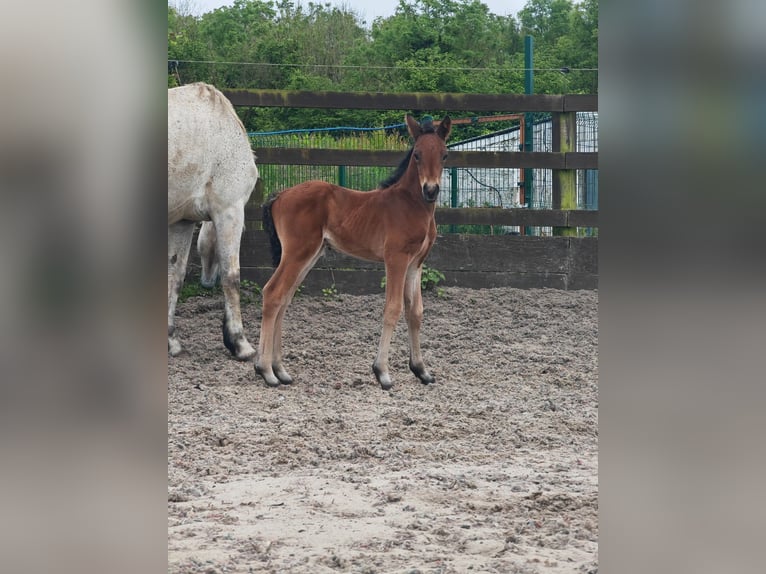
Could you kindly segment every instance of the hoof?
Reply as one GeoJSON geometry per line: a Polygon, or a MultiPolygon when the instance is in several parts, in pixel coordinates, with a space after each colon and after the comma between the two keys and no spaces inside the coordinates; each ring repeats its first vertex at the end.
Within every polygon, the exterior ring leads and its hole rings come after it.
{"type": "Polygon", "coordinates": [[[387,372],[381,372],[378,367],[374,364],[372,368],[378,382],[383,390],[390,390],[393,386],[393,382],[387,372]]]}
{"type": "Polygon", "coordinates": [[[248,343],[237,352],[233,354],[234,358],[239,361],[244,362],[250,361],[256,356],[256,352],[248,343]]]}
{"type": "MultiPolygon", "coordinates": [[[[231,353],[236,360],[244,362],[252,360],[256,354],[255,350],[246,339],[242,336],[234,339],[224,336],[224,343],[226,347],[231,353]]],[[[226,335],[226,331],[224,331],[224,335],[226,335]]]]}
{"type": "Polygon", "coordinates": [[[255,372],[262,377],[267,386],[272,387],[277,387],[281,384],[279,379],[271,372],[266,372],[260,368],[256,363],[255,365],[255,372]]]}
{"type": "Polygon", "coordinates": [[[425,372],[422,376],[418,376],[418,377],[422,384],[427,385],[435,383],[435,377],[434,377],[427,372],[425,372]]]}
{"type": "Polygon", "coordinates": [[[277,377],[279,381],[282,385],[291,385],[294,381],[294,379],[290,376],[288,375],[284,377],[283,376],[279,376],[277,377]]]}
{"type": "Polygon", "coordinates": [[[177,339],[173,338],[174,339],[168,338],[168,351],[171,356],[175,357],[179,355],[182,351],[182,347],[180,343],[177,339]]]}
{"type": "Polygon", "coordinates": [[[293,383],[294,379],[285,369],[280,363],[276,365],[272,364],[272,368],[273,372],[282,385],[289,385],[293,383]]]}
{"type": "Polygon", "coordinates": [[[409,366],[410,369],[421,382],[426,385],[435,383],[435,378],[431,375],[423,365],[419,366],[415,366],[410,361],[409,366]]]}
{"type": "Polygon", "coordinates": [[[243,361],[247,361],[251,360],[255,357],[256,352],[242,332],[230,332],[224,317],[222,327],[223,341],[225,346],[236,360],[243,361]]]}

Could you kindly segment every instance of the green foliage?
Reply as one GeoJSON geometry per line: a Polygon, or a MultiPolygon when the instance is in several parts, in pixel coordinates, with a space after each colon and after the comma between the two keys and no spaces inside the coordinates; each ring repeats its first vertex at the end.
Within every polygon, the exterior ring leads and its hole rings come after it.
{"type": "Polygon", "coordinates": [[[179,291],[178,302],[181,303],[192,297],[210,297],[222,295],[222,289],[220,285],[217,285],[210,289],[204,287],[197,281],[190,282],[185,282],[179,291]]]}
{"type": "MultiPolygon", "coordinates": [[[[436,286],[446,278],[439,270],[423,265],[421,276],[421,291],[430,291],[435,292],[438,297],[443,297],[445,293],[444,289],[436,286]]],[[[380,285],[382,289],[385,289],[387,282],[385,275],[381,281],[380,285]]]]}
{"type": "Polygon", "coordinates": [[[257,299],[262,295],[262,289],[257,283],[243,278],[240,282],[240,298],[241,304],[246,304],[257,303],[257,299]]]}
{"type": "MultiPolygon", "coordinates": [[[[445,279],[445,275],[436,269],[428,267],[424,265],[422,270],[421,279],[421,289],[427,291],[433,291],[441,281],[445,279]]],[[[436,291],[439,296],[443,295],[443,289],[440,288],[436,291]]]]}
{"type": "Polygon", "coordinates": [[[334,283],[329,287],[322,289],[322,294],[325,300],[339,300],[339,293],[334,283]]]}
{"type": "MultiPolygon", "coordinates": [[[[178,303],[183,302],[190,298],[197,297],[211,297],[222,296],[223,292],[220,284],[216,284],[213,288],[205,288],[197,281],[190,281],[184,283],[179,292],[178,303]]],[[[243,278],[240,283],[240,300],[242,304],[256,303],[256,296],[260,296],[262,292],[261,287],[256,283],[243,278]]]]}
{"type": "MultiPolygon", "coordinates": [[[[365,24],[348,3],[340,6],[310,2],[306,5],[288,0],[236,0],[232,3],[197,17],[168,5],[168,59],[179,62],[177,70],[169,66],[168,85],[205,80],[219,87],[359,91],[429,91],[475,93],[524,93],[523,36],[531,33],[535,39],[535,91],[539,93],[597,93],[598,80],[596,71],[575,69],[598,67],[598,0],[529,0],[517,16],[492,14],[480,0],[400,0],[394,15],[365,24]],[[572,70],[568,75],[559,71],[563,66],[572,70]]],[[[344,125],[378,126],[402,121],[403,111],[297,109],[255,108],[238,110],[247,128],[252,131],[344,125]]],[[[471,136],[497,129],[490,123],[471,128],[471,136]]],[[[482,115],[468,110],[454,116],[482,115]]],[[[441,115],[438,110],[427,110],[434,115],[441,115]]]]}

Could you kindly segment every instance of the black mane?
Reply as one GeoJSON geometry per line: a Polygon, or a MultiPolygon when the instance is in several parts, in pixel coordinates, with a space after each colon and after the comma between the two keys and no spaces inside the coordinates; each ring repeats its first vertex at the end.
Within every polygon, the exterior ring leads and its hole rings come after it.
{"type": "MultiPolygon", "coordinates": [[[[410,161],[414,149],[414,145],[408,152],[396,169],[389,177],[381,182],[378,187],[380,189],[388,188],[397,182],[403,176],[406,171],[410,161]]],[[[435,133],[435,129],[432,120],[428,119],[422,122],[421,126],[421,134],[431,133],[435,133]]]]}
{"type": "Polygon", "coordinates": [[[391,186],[397,182],[403,176],[406,171],[410,161],[414,148],[414,147],[409,150],[407,154],[400,163],[394,172],[386,179],[381,182],[378,187],[380,189],[387,188],[391,186]]]}

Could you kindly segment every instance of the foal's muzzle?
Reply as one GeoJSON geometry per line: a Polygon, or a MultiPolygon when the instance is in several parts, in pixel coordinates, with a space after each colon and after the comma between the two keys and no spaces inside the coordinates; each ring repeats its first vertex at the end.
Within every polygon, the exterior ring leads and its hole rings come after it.
{"type": "Polygon", "coordinates": [[[440,189],[439,184],[424,184],[422,188],[422,192],[424,200],[429,203],[433,203],[437,200],[440,189]]]}

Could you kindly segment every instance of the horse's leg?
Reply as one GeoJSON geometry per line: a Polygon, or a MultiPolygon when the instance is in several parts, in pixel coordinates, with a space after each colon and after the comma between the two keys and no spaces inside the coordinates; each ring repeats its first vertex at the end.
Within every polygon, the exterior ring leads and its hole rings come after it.
{"type": "Polygon", "coordinates": [[[227,210],[213,218],[216,236],[216,252],[221,275],[221,283],[225,301],[222,331],[225,345],[236,359],[242,361],[249,360],[255,355],[255,351],[245,337],[240,308],[240,269],[239,260],[240,244],[244,223],[244,209],[240,207],[227,210]]]}
{"type": "Polygon", "coordinates": [[[263,288],[263,308],[258,357],[255,364],[255,372],[262,376],[268,386],[293,383],[293,379],[282,365],[282,354],[281,347],[283,318],[296,290],[321,255],[322,241],[321,232],[314,239],[307,236],[301,238],[302,244],[292,254],[293,246],[283,241],[282,259],[275,273],[263,288]]]}
{"type": "Polygon", "coordinates": [[[434,377],[429,373],[422,359],[419,337],[423,316],[423,309],[421,287],[421,279],[422,267],[414,264],[408,268],[405,278],[404,297],[405,314],[407,323],[410,348],[410,354],[409,369],[425,384],[429,384],[435,381],[434,377]]]}
{"type": "Polygon", "coordinates": [[[182,221],[168,226],[168,349],[171,356],[177,356],[183,348],[175,334],[175,327],[174,318],[178,296],[185,277],[187,263],[192,241],[195,223],[187,221],[182,221]]]}
{"type": "Polygon", "coordinates": [[[383,324],[377,356],[373,364],[372,369],[382,389],[389,390],[393,385],[389,372],[388,365],[389,348],[394,329],[402,312],[405,275],[409,263],[407,255],[398,255],[393,257],[387,257],[385,262],[386,272],[386,298],[383,319],[383,324]]]}
{"type": "MultiPolygon", "coordinates": [[[[281,384],[290,384],[294,381],[292,377],[286,370],[282,363],[282,333],[283,321],[286,310],[291,302],[295,292],[303,279],[299,278],[294,284],[289,293],[285,302],[278,311],[274,324],[272,367],[273,372],[281,384]]],[[[307,266],[308,272],[313,265],[307,266]]]]}
{"type": "Polygon", "coordinates": [[[201,283],[205,288],[212,289],[215,285],[216,281],[220,274],[220,270],[216,250],[216,235],[215,226],[212,221],[207,221],[202,224],[198,235],[197,248],[201,261],[201,275],[200,279],[201,283]]]}

